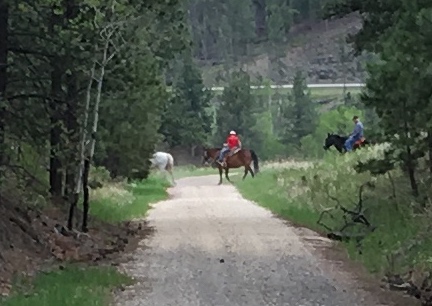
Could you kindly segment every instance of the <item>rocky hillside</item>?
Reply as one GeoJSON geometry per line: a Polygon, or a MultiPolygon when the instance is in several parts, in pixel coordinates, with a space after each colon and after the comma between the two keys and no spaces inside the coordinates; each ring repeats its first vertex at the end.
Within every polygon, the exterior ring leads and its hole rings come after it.
{"type": "MultiPolygon", "coordinates": [[[[350,83],[365,82],[365,63],[369,56],[365,55],[355,58],[352,54],[352,49],[345,41],[346,36],[359,30],[361,23],[359,15],[353,14],[342,19],[331,21],[322,21],[307,25],[301,24],[292,29],[290,35],[290,43],[282,47],[277,56],[272,49],[261,46],[261,50],[271,50],[267,51],[255,52],[260,54],[248,58],[238,64],[249,72],[256,83],[261,79],[269,79],[272,83],[279,84],[291,83],[296,69],[302,69],[307,75],[308,83],[341,83],[346,82],[350,83]]],[[[227,69],[221,65],[203,65],[203,74],[206,85],[211,86],[223,85],[227,69]]]]}

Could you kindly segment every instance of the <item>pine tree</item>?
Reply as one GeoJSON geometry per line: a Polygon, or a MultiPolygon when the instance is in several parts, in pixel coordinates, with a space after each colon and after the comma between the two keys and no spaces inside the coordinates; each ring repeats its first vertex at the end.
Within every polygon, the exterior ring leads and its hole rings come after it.
{"type": "Polygon", "coordinates": [[[293,88],[292,93],[289,97],[290,104],[282,105],[281,115],[284,119],[284,125],[281,139],[283,143],[288,145],[300,146],[302,138],[314,132],[317,124],[317,113],[308,89],[305,78],[301,71],[297,71],[293,83],[293,88]]]}
{"type": "Polygon", "coordinates": [[[205,88],[199,69],[193,61],[190,52],[184,52],[177,60],[177,72],[174,80],[172,96],[165,105],[165,110],[160,131],[164,136],[167,143],[171,146],[183,145],[188,146],[192,146],[202,144],[206,142],[211,134],[211,125],[213,120],[210,111],[212,95],[211,91],[205,88]]]}
{"type": "Polygon", "coordinates": [[[253,144],[255,134],[252,128],[257,123],[254,114],[257,109],[255,98],[252,93],[251,90],[250,76],[243,70],[233,72],[230,76],[230,81],[227,87],[225,87],[221,97],[221,103],[218,109],[216,123],[217,121],[217,128],[216,141],[219,143],[223,142],[229,131],[234,130],[241,136],[243,144],[247,146],[253,144]]]}

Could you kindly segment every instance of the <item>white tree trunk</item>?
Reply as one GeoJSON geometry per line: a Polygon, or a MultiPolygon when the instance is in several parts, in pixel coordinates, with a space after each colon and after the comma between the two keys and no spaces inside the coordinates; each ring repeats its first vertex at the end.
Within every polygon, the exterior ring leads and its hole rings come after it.
{"type": "Polygon", "coordinates": [[[99,109],[101,98],[102,89],[103,81],[105,73],[105,67],[108,63],[114,56],[117,52],[113,52],[108,58],[108,50],[113,32],[112,32],[107,36],[103,54],[103,59],[101,64],[101,68],[100,75],[98,80],[97,93],[94,111],[93,125],[92,129],[90,145],[90,149],[88,153],[88,159],[91,161],[94,155],[96,140],[95,136],[97,132],[99,115],[99,109]]]}
{"type": "Polygon", "coordinates": [[[86,103],[84,111],[84,118],[83,123],[81,131],[80,154],[79,166],[78,171],[78,175],[76,181],[75,190],[75,194],[77,197],[81,193],[82,187],[82,179],[84,164],[85,156],[85,152],[87,140],[87,130],[91,98],[91,90],[95,75],[96,63],[95,61],[91,70],[90,78],[87,89],[86,98],[86,103]]]}

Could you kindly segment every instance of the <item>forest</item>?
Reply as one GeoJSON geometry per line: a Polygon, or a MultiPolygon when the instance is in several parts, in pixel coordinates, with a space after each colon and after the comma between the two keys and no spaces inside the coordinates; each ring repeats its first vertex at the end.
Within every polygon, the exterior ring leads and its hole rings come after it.
{"type": "MultiPolygon", "coordinates": [[[[237,0],[223,1],[201,0],[178,1],[68,0],[0,0],[0,202],[27,205],[41,198],[63,209],[65,228],[87,232],[92,170],[105,169],[111,179],[140,180],[148,178],[150,171],[149,159],[156,149],[170,150],[177,148],[188,151],[194,163],[200,160],[200,146],[219,146],[229,130],[235,129],[244,140],[245,146],[254,148],[262,161],[285,158],[318,159],[323,157],[322,147],[325,136],[329,131],[346,134],[351,131],[350,119],[354,113],[364,117],[367,135],[376,142],[386,142],[391,145],[384,157],[359,163],[357,171],[381,175],[399,169],[402,174],[398,183],[409,187],[414,210],[423,212],[429,205],[429,192],[425,187],[432,177],[432,93],[431,88],[432,2],[424,0],[340,0],[237,0]],[[292,91],[273,92],[268,86],[261,90],[251,90],[251,76],[239,67],[227,74],[227,85],[221,94],[210,91],[203,83],[201,65],[223,64],[230,68],[240,66],[243,57],[263,48],[273,50],[290,40],[293,29],[324,19],[336,19],[353,13],[361,13],[363,27],[359,32],[346,38],[358,55],[365,51],[375,54],[380,60],[368,63],[366,88],[359,94],[344,93],[325,101],[307,88],[306,75],[300,68],[296,71],[292,91]]],[[[2,260],[1,250],[8,247],[11,238],[4,234],[0,236],[0,265],[2,260]]],[[[5,234],[11,223],[0,218],[0,232],[5,234]]],[[[269,85],[269,80],[262,80],[261,85],[269,85]]]]}
{"type": "Polygon", "coordinates": [[[250,48],[265,43],[270,47],[290,40],[291,30],[294,26],[301,24],[305,26],[321,19],[324,5],[328,0],[254,0],[228,1],[224,2],[193,0],[186,3],[192,38],[194,43],[193,54],[199,60],[215,63],[226,62],[233,63],[237,62],[244,56],[249,55],[250,48]]]}

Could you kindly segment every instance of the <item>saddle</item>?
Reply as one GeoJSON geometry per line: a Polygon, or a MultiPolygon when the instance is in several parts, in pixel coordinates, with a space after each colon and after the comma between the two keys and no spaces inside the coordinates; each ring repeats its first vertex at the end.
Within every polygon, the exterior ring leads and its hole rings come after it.
{"type": "Polygon", "coordinates": [[[226,155],[229,157],[234,155],[240,151],[242,149],[239,147],[235,148],[234,150],[230,150],[230,152],[226,155]]]}
{"type": "Polygon", "coordinates": [[[227,166],[226,162],[228,157],[230,157],[234,155],[240,151],[241,149],[241,147],[238,147],[233,150],[230,150],[226,155],[223,160],[223,166],[225,167],[227,166]]]}
{"type": "Polygon", "coordinates": [[[357,140],[354,144],[356,145],[360,145],[366,140],[365,137],[360,138],[362,139],[357,140]]]}

